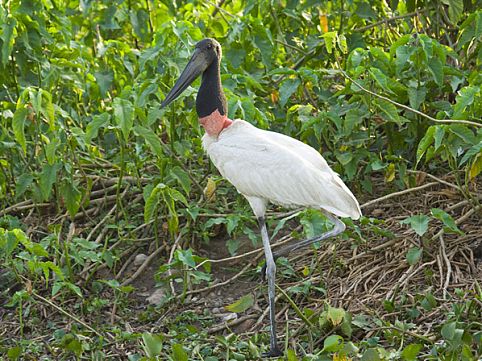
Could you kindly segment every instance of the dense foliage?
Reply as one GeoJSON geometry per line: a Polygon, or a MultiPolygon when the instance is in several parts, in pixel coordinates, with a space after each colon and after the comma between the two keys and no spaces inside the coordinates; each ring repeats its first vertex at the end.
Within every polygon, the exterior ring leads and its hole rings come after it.
{"type": "MultiPolygon", "coordinates": [[[[40,318],[39,302],[74,302],[68,313],[82,315],[98,312],[112,302],[124,308],[131,289],[113,277],[133,250],[154,244],[167,250],[157,277],[168,285],[172,269],[186,271],[174,279],[184,282],[183,299],[191,286],[211,281],[209,263],[196,267],[203,260],[190,247],[227,232],[227,247],[232,255],[238,251],[243,234],[257,244],[256,226],[246,202],[222,179],[204,155],[200,141],[202,134],[194,109],[195,86],[169,108],[160,110],[160,103],[180,73],[196,42],[205,37],[215,37],[223,46],[222,78],[229,105],[229,115],[297,138],[318,149],[362,201],[417,185],[417,169],[441,176],[449,173],[465,199],[480,210],[476,182],[482,168],[482,3],[478,0],[404,1],[254,1],[149,1],[110,1],[10,0],[0,4],[0,268],[8,269],[3,285],[18,284],[3,296],[21,324],[18,339],[7,339],[0,329],[0,350],[13,359],[51,353],[51,359],[67,359],[73,355],[80,359],[102,359],[105,343],[130,342],[131,359],[159,355],[161,359],[188,360],[186,351],[196,349],[196,359],[216,360],[233,351],[233,360],[260,354],[251,338],[231,341],[227,338],[205,341],[202,335],[182,348],[180,339],[146,333],[141,335],[113,325],[98,326],[98,335],[75,320],[68,330],[60,325],[47,326],[54,335],[47,346],[35,342],[35,327],[40,318]],[[110,270],[105,277],[97,269],[110,270]],[[103,293],[112,292],[110,301],[103,293]]],[[[476,301],[444,324],[440,332],[441,347],[420,337],[406,347],[403,340],[381,347],[371,338],[352,343],[349,332],[338,331],[352,325],[331,308],[317,310],[334,319],[332,335],[310,352],[313,360],[360,355],[366,360],[397,359],[414,360],[422,349],[433,359],[475,359],[482,356],[481,324],[470,324],[476,301]],[[461,325],[463,313],[468,321],[461,325]]],[[[460,232],[449,213],[433,210],[431,215],[406,220],[421,236],[429,218],[440,220],[455,233],[460,232]]],[[[299,215],[305,234],[325,225],[318,213],[308,212],[299,215]]],[[[354,227],[350,234],[357,242],[364,242],[363,225],[354,227]]],[[[277,233],[290,218],[271,223],[277,233]]],[[[415,264],[421,256],[416,247],[410,256],[415,264]]],[[[367,218],[362,221],[373,230],[377,221],[367,218]]],[[[288,360],[296,360],[298,351],[290,348],[288,360]]],[[[178,324],[194,322],[188,314],[178,324]]],[[[167,296],[163,307],[170,307],[172,299],[167,296]]],[[[400,323],[393,330],[405,329],[400,323]]]]}

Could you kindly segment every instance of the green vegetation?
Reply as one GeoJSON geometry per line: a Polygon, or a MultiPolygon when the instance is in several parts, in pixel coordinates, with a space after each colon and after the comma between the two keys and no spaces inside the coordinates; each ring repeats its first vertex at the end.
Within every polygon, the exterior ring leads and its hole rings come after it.
{"type": "MultiPolygon", "coordinates": [[[[318,149],[359,198],[365,216],[358,222],[348,221],[344,236],[278,262],[278,316],[286,360],[477,360],[482,358],[481,222],[482,120],[482,4],[480,0],[310,1],[113,1],[8,0],[0,3],[0,356],[4,360],[256,360],[268,346],[265,285],[258,280],[263,251],[217,263],[209,260],[244,254],[259,246],[257,225],[245,200],[220,176],[203,153],[200,139],[203,133],[194,110],[195,88],[166,110],[159,105],[187,61],[195,43],[205,37],[215,37],[223,46],[222,79],[229,105],[229,116],[295,137],[318,149]],[[162,290],[157,306],[147,306],[146,298],[156,285],[162,290]],[[215,313],[238,317],[227,326],[215,313]]],[[[325,218],[314,210],[291,212],[274,207],[268,224],[276,242],[300,239],[326,228],[325,218]]]]}

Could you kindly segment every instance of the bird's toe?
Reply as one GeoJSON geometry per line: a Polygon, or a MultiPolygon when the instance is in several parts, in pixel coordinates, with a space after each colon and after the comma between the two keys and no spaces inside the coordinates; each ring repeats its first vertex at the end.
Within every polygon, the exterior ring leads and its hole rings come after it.
{"type": "Polygon", "coordinates": [[[262,357],[265,358],[270,358],[283,356],[283,351],[282,353],[281,349],[277,346],[273,348],[271,348],[269,352],[262,353],[262,357]]]}

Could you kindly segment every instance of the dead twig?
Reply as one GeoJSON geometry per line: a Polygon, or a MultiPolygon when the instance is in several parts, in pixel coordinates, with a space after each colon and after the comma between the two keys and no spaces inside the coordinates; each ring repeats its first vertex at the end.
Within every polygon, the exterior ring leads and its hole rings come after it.
{"type": "Polygon", "coordinates": [[[452,269],[451,264],[446,252],[445,244],[442,233],[439,236],[441,252],[446,265],[447,271],[445,281],[443,285],[443,298],[447,300],[447,296],[448,292],[447,289],[449,285],[452,272],[452,269]]]}
{"type": "MultiPolygon", "coordinates": [[[[169,266],[170,265],[174,256],[174,253],[177,248],[178,248],[179,242],[181,238],[181,234],[179,234],[177,238],[175,240],[174,244],[171,248],[169,257],[168,262],[169,266]]],[[[172,271],[171,267],[168,268],[168,273],[170,280],[170,285],[171,291],[173,296],[176,296],[176,293],[173,282],[172,271]]]]}
{"type": "Polygon", "coordinates": [[[389,194],[378,198],[367,202],[361,205],[360,208],[365,208],[388,199],[399,196],[404,195],[408,193],[415,192],[433,186],[437,184],[437,182],[431,182],[420,186],[407,189],[389,194]]]}
{"type": "Polygon", "coordinates": [[[211,328],[207,330],[207,334],[212,334],[217,333],[223,330],[237,325],[247,320],[252,319],[257,317],[253,314],[249,314],[241,317],[237,319],[230,322],[225,322],[222,324],[211,328]]]}
{"type": "Polygon", "coordinates": [[[145,269],[154,258],[166,248],[166,246],[162,245],[150,255],[149,255],[135,272],[133,275],[123,282],[122,282],[121,286],[125,286],[133,282],[145,269]]]}
{"type": "Polygon", "coordinates": [[[111,335],[107,333],[103,335],[86,323],[74,315],[68,312],[62,308],[51,301],[38,294],[34,291],[31,291],[32,295],[36,298],[54,308],[71,319],[80,324],[84,327],[98,336],[102,338],[106,336],[112,340],[116,339],[111,335]]]}

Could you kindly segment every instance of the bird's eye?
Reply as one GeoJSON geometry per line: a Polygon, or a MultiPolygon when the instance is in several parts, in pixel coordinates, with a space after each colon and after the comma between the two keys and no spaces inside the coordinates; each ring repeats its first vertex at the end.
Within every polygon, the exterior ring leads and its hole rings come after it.
{"type": "Polygon", "coordinates": [[[212,48],[212,44],[208,44],[207,47],[207,49],[211,49],[212,48]]]}

